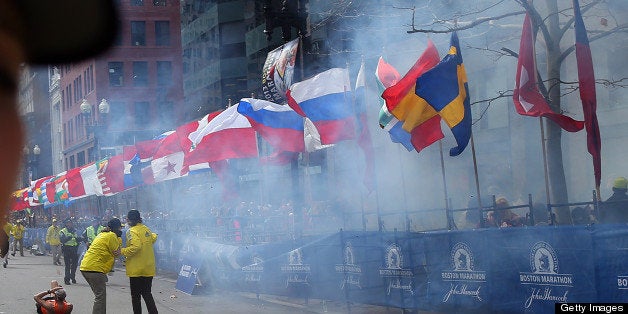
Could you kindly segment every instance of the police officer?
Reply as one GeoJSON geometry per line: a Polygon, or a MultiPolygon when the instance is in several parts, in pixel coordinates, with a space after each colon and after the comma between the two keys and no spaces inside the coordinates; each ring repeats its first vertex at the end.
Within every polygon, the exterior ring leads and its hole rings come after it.
{"type": "Polygon", "coordinates": [[[25,231],[25,227],[24,227],[22,219],[18,219],[11,232],[13,236],[14,240],[13,251],[10,255],[15,256],[17,249],[17,248],[19,244],[20,256],[24,256],[23,249],[23,239],[25,231]]]}
{"type": "Polygon", "coordinates": [[[69,217],[64,222],[65,227],[59,231],[60,239],[63,246],[62,249],[65,265],[65,269],[64,282],[66,285],[70,285],[70,282],[76,283],[75,275],[77,267],[78,259],[78,246],[80,239],[77,234],[72,221],[69,217]]]}
{"type": "Polygon", "coordinates": [[[101,221],[98,217],[94,217],[91,225],[86,228],[84,234],[83,232],[83,237],[87,244],[87,248],[88,248],[99,233],[102,232],[105,227],[101,225],[101,221]]]}

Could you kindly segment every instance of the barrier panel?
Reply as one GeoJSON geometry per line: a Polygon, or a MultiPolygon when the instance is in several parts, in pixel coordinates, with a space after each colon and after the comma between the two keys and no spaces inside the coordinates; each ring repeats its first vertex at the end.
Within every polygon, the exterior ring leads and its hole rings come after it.
{"type": "MultiPolygon", "coordinates": [[[[276,295],[305,299],[310,298],[430,311],[455,312],[554,313],[554,304],[565,302],[626,302],[628,298],[628,225],[596,225],[592,226],[549,226],[428,232],[372,232],[350,231],[260,244],[239,246],[218,243],[210,238],[200,238],[190,234],[160,231],[155,250],[158,268],[162,271],[177,273],[194,270],[199,282],[204,286],[218,289],[276,295]]],[[[189,291],[193,280],[184,289],[189,291]]]]}

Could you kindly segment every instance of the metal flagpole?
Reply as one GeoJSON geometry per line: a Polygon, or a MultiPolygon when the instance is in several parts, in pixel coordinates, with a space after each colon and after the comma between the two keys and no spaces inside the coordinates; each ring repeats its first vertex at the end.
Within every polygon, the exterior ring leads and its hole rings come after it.
{"type": "Polygon", "coordinates": [[[476,157],[473,133],[471,131],[471,138],[470,136],[472,153],[475,179],[476,191],[478,203],[478,212],[480,224],[481,227],[484,227],[483,210],[482,206],[481,195],[478,176],[477,164],[476,157]]]}
{"type": "Polygon", "coordinates": [[[545,185],[546,195],[546,200],[547,208],[550,218],[551,225],[554,225],[555,221],[551,211],[551,201],[550,196],[549,179],[548,168],[546,148],[545,142],[546,142],[544,131],[544,126],[543,122],[542,117],[539,117],[541,136],[541,142],[543,158],[544,172],[545,185]]]}
{"type": "Polygon", "coordinates": [[[443,149],[442,140],[439,140],[439,150],[440,154],[441,170],[442,177],[444,190],[445,202],[445,207],[448,229],[451,230],[453,226],[454,228],[453,219],[449,210],[449,201],[447,185],[446,180],[445,169],[444,164],[443,149]]]}

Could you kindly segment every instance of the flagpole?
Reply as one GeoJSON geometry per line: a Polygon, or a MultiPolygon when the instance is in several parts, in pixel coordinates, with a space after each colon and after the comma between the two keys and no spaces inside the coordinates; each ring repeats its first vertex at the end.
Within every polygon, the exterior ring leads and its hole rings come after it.
{"type": "Polygon", "coordinates": [[[476,190],[478,205],[478,211],[480,222],[480,227],[484,227],[483,211],[481,197],[478,174],[477,165],[476,155],[474,141],[474,137],[472,132],[471,131],[470,141],[471,143],[472,155],[474,170],[475,180],[476,190]]]}
{"type": "Polygon", "coordinates": [[[452,218],[449,210],[448,193],[444,164],[443,149],[442,140],[439,140],[439,150],[440,154],[441,170],[442,177],[444,190],[445,202],[445,208],[447,221],[448,229],[451,230],[453,226],[452,222],[452,218]]]}
{"type": "MultiPolygon", "coordinates": [[[[305,165],[305,176],[304,180],[305,188],[305,202],[309,205],[307,207],[312,206],[311,191],[311,186],[309,170],[310,166],[309,161],[309,152],[306,148],[303,153],[303,157],[305,165]]],[[[301,80],[303,80],[305,76],[304,73],[304,58],[303,49],[304,51],[303,42],[303,35],[299,33],[299,47],[300,69],[301,80]]]]}
{"type": "Polygon", "coordinates": [[[551,204],[550,198],[549,179],[546,148],[543,119],[542,117],[539,117],[540,127],[542,152],[543,156],[545,184],[546,194],[546,202],[547,204],[551,204]]]}

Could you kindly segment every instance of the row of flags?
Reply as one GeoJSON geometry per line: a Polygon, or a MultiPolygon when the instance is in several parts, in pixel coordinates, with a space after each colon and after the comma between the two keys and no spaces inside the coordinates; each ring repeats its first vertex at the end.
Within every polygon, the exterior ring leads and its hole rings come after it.
{"type": "MultiPolygon", "coordinates": [[[[185,124],[152,140],[124,147],[122,154],[111,157],[52,176],[35,180],[29,187],[15,192],[13,211],[39,205],[45,206],[91,195],[112,195],[141,184],[149,184],[179,178],[194,172],[212,168],[219,178],[227,178],[225,173],[230,159],[259,157],[257,134],[267,141],[274,150],[273,154],[259,159],[264,164],[283,164],[295,159],[298,154],[328,147],[342,141],[355,140],[364,153],[366,165],[364,183],[369,192],[375,189],[373,149],[366,119],[366,75],[363,61],[352,89],[347,68],[333,68],[281,89],[279,82],[292,82],[287,74],[294,64],[296,44],[293,40],[273,56],[279,61],[269,65],[264,85],[266,99],[243,98],[237,105],[206,115],[202,119],[185,124]],[[278,95],[286,95],[282,105],[278,95]]],[[[389,132],[392,141],[418,152],[444,137],[441,128],[441,119],[449,127],[458,145],[450,149],[450,156],[460,155],[468,145],[472,132],[472,121],[468,83],[457,33],[452,32],[448,53],[441,60],[434,44],[429,40],[426,49],[407,73],[402,78],[396,69],[380,58],[374,74],[380,88],[382,101],[379,117],[379,126],[389,132]]],[[[599,186],[599,129],[595,115],[595,94],[593,70],[588,42],[576,0],[573,0],[576,14],[576,48],[581,95],[585,117],[584,123],[553,112],[539,90],[534,51],[534,34],[528,14],[524,19],[513,99],[517,112],[523,115],[547,117],[569,132],[576,132],[587,126],[589,152],[593,155],[597,186],[599,186]]]]}

